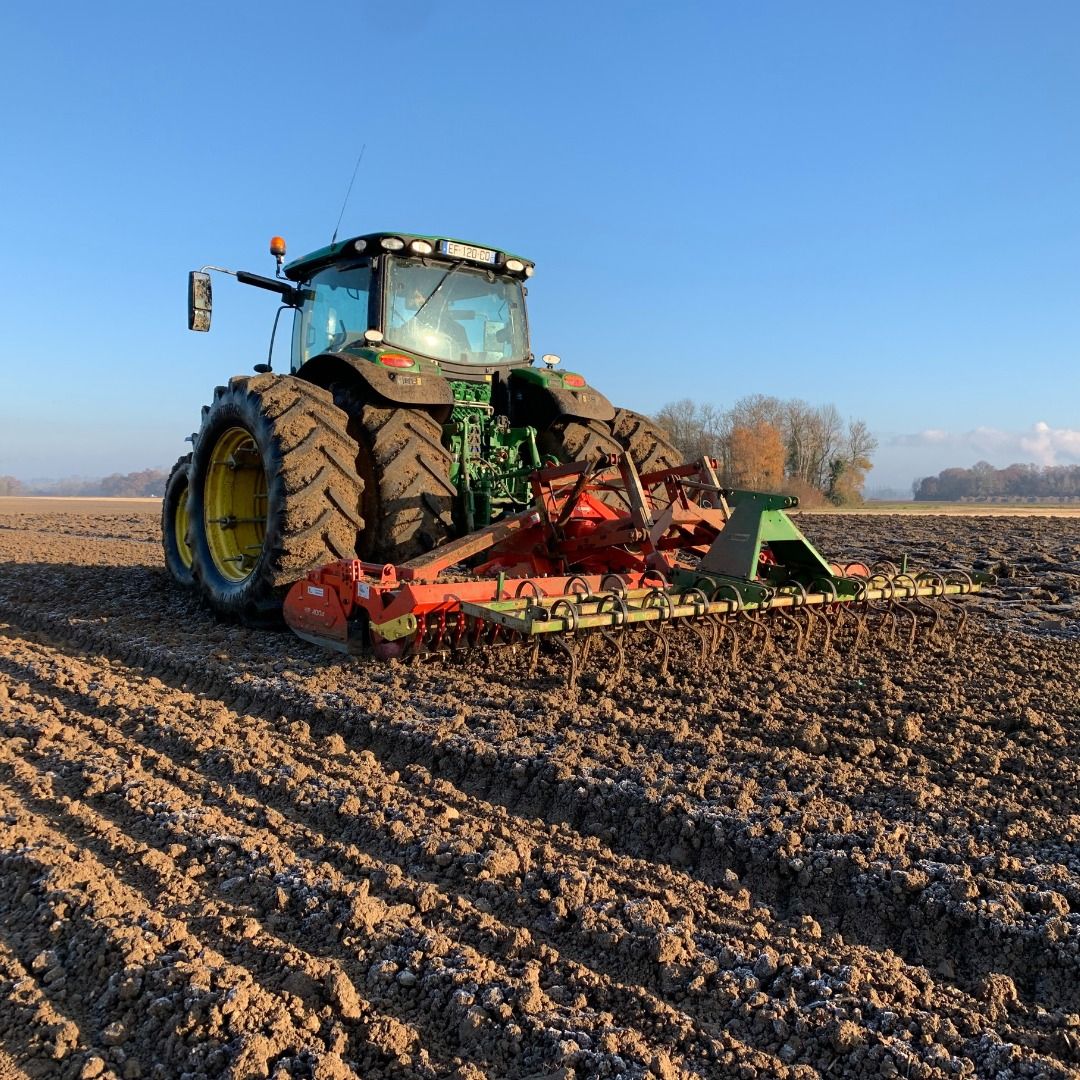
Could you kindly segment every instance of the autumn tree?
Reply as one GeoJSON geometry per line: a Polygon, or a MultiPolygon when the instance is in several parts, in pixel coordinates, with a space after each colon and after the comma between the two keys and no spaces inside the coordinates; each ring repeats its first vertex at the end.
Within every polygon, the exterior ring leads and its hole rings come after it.
{"type": "Polygon", "coordinates": [[[853,420],[846,425],[835,405],[813,406],[802,400],[785,400],[759,394],[740,398],[727,411],[687,399],[664,406],[655,417],[687,460],[696,460],[705,455],[719,459],[727,483],[777,489],[796,494],[806,502],[823,492],[842,502],[859,501],[877,442],[863,421],[853,420]],[[781,462],[777,469],[774,454],[777,437],[780,442],[781,462]],[[760,478],[751,484],[750,477],[760,478]]]}
{"type": "Polygon", "coordinates": [[[771,423],[762,419],[750,424],[738,424],[732,427],[728,435],[728,449],[729,457],[726,473],[728,481],[732,486],[763,491],[773,491],[781,486],[784,474],[785,449],[780,431],[771,423]]]}

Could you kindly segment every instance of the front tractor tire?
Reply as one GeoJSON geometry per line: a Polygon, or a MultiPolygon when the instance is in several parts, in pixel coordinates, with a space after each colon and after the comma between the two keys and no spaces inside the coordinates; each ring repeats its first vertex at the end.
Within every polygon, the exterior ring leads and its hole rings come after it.
{"type": "Polygon", "coordinates": [[[435,548],[453,535],[453,511],[457,491],[450,479],[453,457],[442,441],[442,426],[428,413],[420,409],[367,404],[353,405],[346,406],[353,419],[351,429],[360,450],[356,468],[365,482],[362,509],[368,526],[359,540],[362,557],[374,562],[402,562],[435,548]]]}
{"type": "Polygon", "coordinates": [[[183,588],[190,588],[194,585],[192,569],[193,557],[190,538],[190,519],[188,508],[190,453],[181,457],[175,464],[169,475],[163,495],[161,529],[166,569],[175,582],[183,588]]]}
{"type": "Polygon", "coordinates": [[[330,393],[293,376],[265,375],[233,378],[227,387],[217,387],[213,403],[206,408],[191,460],[188,497],[193,577],[204,601],[219,614],[258,627],[280,626],[282,601],[288,585],[325,563],[355,557],[358,538],[364,526],[360,511],[363,483],[356,470],[357,445],[347,430],[348,416],[334,404],[330,393]]]}

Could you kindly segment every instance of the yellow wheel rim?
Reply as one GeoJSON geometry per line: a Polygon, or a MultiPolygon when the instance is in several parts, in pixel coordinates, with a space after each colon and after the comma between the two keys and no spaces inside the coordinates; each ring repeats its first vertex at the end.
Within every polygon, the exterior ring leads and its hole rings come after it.
{"type": "Polygon", "coordinates": [[[184,567],[190,570],[193,560],[192,551],[188,541],[189,527],[188,502],[188,490],[186,485],[178,497],[174,513],[174,533],[177,552],[184,567]]]}
{"type": "Polygon", "coordinates": [[[260,556],[266,534],[268,508],[267,479],[258,448],[251,434],[243,427],[232,427],[223,432],[214,447],[204,487],[204,525],[211,559],[222,576],[233,582],[241,582],[250,576],[260,556]]]}

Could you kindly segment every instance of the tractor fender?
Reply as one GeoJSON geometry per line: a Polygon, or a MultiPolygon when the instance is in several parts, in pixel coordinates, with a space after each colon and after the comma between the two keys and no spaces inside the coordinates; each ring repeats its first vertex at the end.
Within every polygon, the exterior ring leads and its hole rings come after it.
{"type": "Polygon", "coordinates": [[[514,370],[510,376],[509,384],[512,417],[517,425],[528,424],[542,431],[555,421],[566,418],[584,419],[611,422],[615,415],[615,408],[607,398],[594,388],[588,385],[574,388],[556,385],[554,379],[539,381],[534,378],[522,377],[514,370]]]}
{"type": "Polygon", "coordinates": [[[383,400],[392,404],[430,408],[451,407],[454,401],[453,391],[448,381],[440,375],[427,371],[419,372],[390,370],[368,359],[339,353],[318,355],[300,367],[295,374],[300,378],[326,388],[358,381],[369,391],[373,401],[383,400]]]}

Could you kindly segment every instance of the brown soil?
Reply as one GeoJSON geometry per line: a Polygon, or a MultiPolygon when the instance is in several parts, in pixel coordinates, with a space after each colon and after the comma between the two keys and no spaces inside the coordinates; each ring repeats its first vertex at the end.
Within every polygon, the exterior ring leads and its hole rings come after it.
{"type": "Polygon", "coordinates": [[[219,624],[167,582],[152,516],[75,509],[62,515],[0,512],[0,1075],[63,1077],[479,1077],[1080,1076],[1080,833],[1076,605],[1080,589],[1080,534],[1073,520],[802,516],[799,525],[830,554],[869,559],[910,554],[913,565],[980,565],[1007,575],[987,599],[971,600],[968,633],[908,649],[878,636],[853,655],[821,650],[820,633],[803,660],[776,650],[702,672],[690,633],[675,640],[672,675],[663,678],[642,643],[623,686],[605,688],[590,671],[576,700],[561,689],[555,661],[531,677],[515,654],[413,667],[338,660],[294,639],[219,624]]]}

